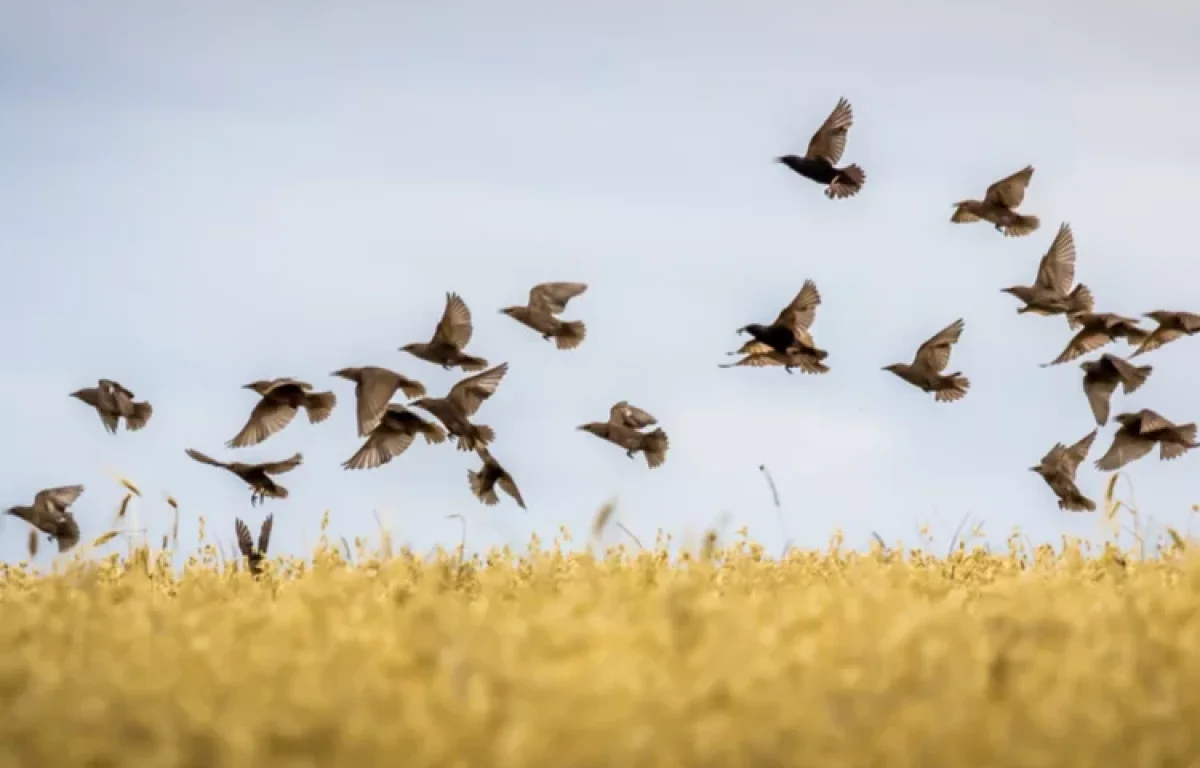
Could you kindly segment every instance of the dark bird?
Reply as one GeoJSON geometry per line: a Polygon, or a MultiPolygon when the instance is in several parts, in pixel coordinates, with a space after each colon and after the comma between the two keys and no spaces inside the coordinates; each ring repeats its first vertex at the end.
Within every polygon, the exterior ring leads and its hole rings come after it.
{"type": "Polygon", "coordinates": [[[333,375],[356,383],[355,392],[357,413],[358,436],[366,436],[378,425],[389,403],[397,390],[402,390],[406,398],[411,399],[424,396],[426,392],[424,385],[389,369],[370,366],[346,368],[335,371],[333,375]]]}
{"type": "Polygon", "coordinates": [[[1137,326],[1138,320],[1111,313],[1098,313],[1086,312],[1075,316],[1079,329],[1062,353],[1050,363],[1043,364],[1042,367],[1048,367],[1070,361],[1096,350],[1120,338],[1125,338],[1130,345],[1140,344],[1150,334],[1137,326]]]}
{"type": "Polygon", "coordinates": [[[1166,461],[1177,458],[1189,450],[1198,447],[1196,440],[1197,428],[1195,423],[1176,425],[1150,409],[1143,409],[1135,413],[1118,414],[1114,419],[1121,425],[1114,436],[1113,442],[1107,453],[1096,462],[1096,467],[1102,471],[1115,471],[1147,455],[1157,443],[1160,447],[1160,460],[1166,461]]]}
{"type": "Polygon", "coordinates": [[[302,453],[297,453],[286,460],[256,464],[237,462],[225,463],[217,461],[198,451],[189,448],[185,451],[190,457],[200,463],[225,469],[237,476],[252,488],[251,501],[252,506],[262,503],[266,498],[287,499],[288,490],[274,481],[270,476],[290,472],[303,462],[302,453]]]}
{"type": "Polygon", "coordinates": [[[246,559],[250,572],[256,576],[262,574],[262,565],[265,560],[268,551],[273,524],[273,515],[267,515],[261,525],[257,545],[252,539],[249,528],[241,519],[235,518],[235,528],[238,547],[242,555],[246,559]]]}
{"type": "Polygon", "coordinates": [[[902,379],[926,392],[934,392],[936,402],[951,402],[959,400],[965,396],[970,385],[969,380],[959,372],[942,375],[949,362],[952,346],[958,342],[964,328],[964,321],[959,319],[934,335],[920,346],[911,364],[896,363],[882,369],[890,371],[902,379]]]}
{"type": "Polygon", "coordinates": [[[486,447],[477,447],[476,452],[484,462],[479,471],[468,471],[468,480],[472,493],[484,504],[490,506],[495,505],[500,501],[495,489],[497,485],[507,494],[516,501],[520,508],[525,509],[525,504],[519,490],[510,474],[495,460],[486,447]]]}
{"type": "Polygon", "coordinates": [[[655,425],[658,423],[656,418],[646,411],[630,404],[623,399],[614,404],[610,409],[609,423],[622,426],[636,430],[640,430],[646,427],[655,425]]]}
{"type": "Polygon", "coordinates": [[[487,367],[487,360],[465,354],[464,350],[474,334],[471,314],[465,302],[455,293],[447,293],[445,307],[441,318],[430,341],[426,343],[411,343],[399,348],[420,359],[439,365],[446,370],[456,367],[468,372],[481,370],[487,367]]]}
{"type": "Polygon", "coordinates": [[[820,351],[799,350],[785,354],[780,353],[762,342],[752,341],[742,347],[739,353],[744,353],[745,357],[735,363],[718,365],[722,368],[727,368],[743,366],[752,367],[783,366],[787,373],[791,374],[794,368],[799,368],[803,373],[816,374],[825,374],[831,369],[821,361],[825,355],[820,351]]]}
{"type": "Polygon", "coordinates": [[[57,542],[59,552],[67,552],[80,541],[80,528],[69,508],[85,490],[82,484],[45,489],[37,493],[31,506],[15,506],[8,509],[7,514],[20,518],[41,532],[47,534],[48,538],[57,542]]]}
{"type": "Polygon", "coordinates": [[[1157,310],[1143,315],[1155,320],[1158,326],[1140,345],[1130,357],[1134,357],[1155,350],[1164,345],[1184,337],[1200,333],[1200,315],[1187,312],[1157,310]]]}
{"type": "Polygon", "coordinates": [[[643,433],[622,424],[616,424],[611,422],[594,422],[578,426],[578,430],[585,431],[625,449],[627,456],[633,459],[638,452],[644,453],[647,464],[651,469],[656,468],[664,463],[669,446],[669,440],[666,434],[660,427],[651,432],[643,433]]]}
{"type": "Polygon", "coordinates": [[[1060,443],[1056,444],[1042,459],[1039,465],[1029,468],[1039,474],[1059,499],[1058,504],[1059,508],[1066,511],[1094,511],[1097,505],[1090,499],[1082,495],[1076,484],[1075,477],[1079,465],[1086,457],[1097,435],[1095,429],[1069,448],[1060,443]]]}
{"type": "Polygon", "coordinates": [[[585,292],[588,286],[583,283],[552,282],[535,285],[530,291],[527,305],[506,307],[499,311],[541,334],[544,340],[554,340],[558,350],[569,350],[578,347],[586,337],[586,325],[581,321],[564,321],[554,316],[564,311],[567,303],[573,298],[585,292]]]}
{"type": "Polygon", "coordinates": [[[508,363],[503,363],[493,368],[455,383],[445,398],[439,399],[425,397],[414,401],[410,405],[424,410],[436,417],[446,428],[450,435],[456,437],[458,450],[469,451],[488,444],[495,438],[495,431],[489,426],[472,424],[469,420],[478,410],[483,402],[493,395],[508,370],[508,363]]]}
{"type": "Polygon", "coordinates": [[[290,378],[280,378],[272,380],[259,380],[243,386],[260,395],[261,399],[252,411],[246,424],[225,446],[232,448],[248,447],[259,444],[289,425],[297,414],[300,408],[304,408],[311,424],[321,423],[329,417],[338,400],[333,392],[313,392],[310,384],[290,378]]]}
{"type": "Polygon", "coordinates": [[[1126,395],[1132,394],[1143,385],[1153,370],[1152,366],[1135,366],[1117,356],[1105,353],[1097,361],[1085,361],[1080,366],[1084,372],[1083,389],[1095,418],[1097,424],[1102,426],[1106,424],[1109,416],[1111,398],[1117,387],[1121,384],[1126,395]]]}
{"type": "Polygon", "coordinates": [[[153,408],[149,402],[134,402],[134,394],[115,381],[101,378],[96,387],[82,389],[70,394],[96,410],[106,430],[113,434],[117,432],[120,419],[124,418],[127,431],[137,431],[143,428],[152,416],[153,408]]]}
{"type": "Polygon", "coordinates": [[[950,220],[955,223],[968,223],[983,220],[992,224],[1007,237],[1019,237],[1028,235],[1037,230],[1041,223],[1037,216],[1018,214],[1015,210],[1022,202],[1034,171],[1033,166],[1027,166],[1021,170],[990,185],[982,201],[966,200],[955,203],[956,209],[950,220]]]}
{"type": "Polygon", "coordinates": [[[342,465],[346,470],[371,469],[380,467],[406,451],[412,444],[418,434],[423,435],[429,444],[442,444],[446,438],[445,432],[439,425],[425,420],[402,405],[389,404],[377,426],[372,430],[359,450],[342,465]]]}
{"type": "Polygon", "coordinates": [[[862,168],[854,163],[841,169],[836,166],[841,160],[845,147],[848,132],[854,120],[851,104],[845,98],[841,98],[831,113],[812,137],[805,156],[785,155],[775,159],[796,173],[819,184],[827,185],[824,194],[830,199],[840,199],[852,197],[860,191],[867,178],[862,168]]]}
{"type": "Polygon", "coordinates": [[[1076,250],[1073,235],[1068,224],[1063,223],[1049,249],[1041,260],[1034,284],[1030,286],[1017,286],[1001,289],[1024,302],[1024,306],[1017,309],[1018,313],[1032,313],[1045,316],[1065,314],[1072,329],[1079,327],[1077,315],[1094,311],[1094,298],[1086,285],[1080,284],[1071,289],[1075,279],[1076,250]]]}
{"type": "MultiPolygon", "coordinates": [[[[770,325],[750,324],[739,329],[738,334],[748,333],[754,340],[785,356],[795,352],[804,351],[816,356],[818,360],[826,358],[827,353],[816,348],[809,330],[815,318],[816,309],[821,303],[821,295],[812,280],[806,280],[798,293],[770,325]]],[[[758,348],[752,346],[754,342],[747,342],[736,354],[752,354],[758,348]]]]}

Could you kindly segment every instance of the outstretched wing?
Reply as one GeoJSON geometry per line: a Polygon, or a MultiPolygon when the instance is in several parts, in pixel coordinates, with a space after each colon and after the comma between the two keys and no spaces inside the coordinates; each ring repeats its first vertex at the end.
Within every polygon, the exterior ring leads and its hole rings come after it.
{"type": "Polygon", "coordinates": [[[263,472],[272,475],[282,474],[291,471],[301,464],[303,460],[302,454],[298,452],[291,457],[285,460],[257,465],[263,472]]]}
{"type": "Polygon", "coordinates": [[[809,159],[824,159],[832,165],[838,164],[844,152],[848,131],[853,123],[853,113],[851,105],[845,98],[841,98],[833,110],[811,138],[806,154],[809,159]]]}
{"type": "Polygon", "coordinates": [[[922,344],[919,348],[913,360],[913,366],[922,366],[936,373],[944,371],[948,364],[953,344],[957,343],[965,326],[963,319],[958,319],[922,344]]]}
{"type": "Polygon", "coordinates": [[[570,282],[549,282],[536,285],[530,290],[528,305],[529,309],[545,311],[556,315],[562,313],[570,300],[584,293],[587,289],[587,284],[570,282]]]}
{"type": "Polygon", "coordinates": [[[446,302],[443,314],[431,340],[431,344],[447,344],[461,350],[467,346],[473,334],[473,327],[471,313],[462,298],[455,293],[449,292],[446,296],[446,302]]]}
{"type": "Polygon", "coordinates": [[[228,468],[227,464],[216,460],[196,450],[189,448],[185,450],[186,454],[194,460],[203,464],[223,468],[228,468]]]}
{"type": "Polygon", "coordinates": [[[240,552],[244,557],[249,558],[253,556],[253,542],[250,531],[244,522],[239,518],[235,518],[235,529],[238,547],[240,552]]]}
{"type": "Polygon", "coordinates": [[[261,526],[258,541],[258,550],[261,555],[266,555],[269,547],[271,534],[273,527],[273,513],[266,516],[261,526]]]}
{"type": "Polygon", "coordinates": [[[1069,474],[1073,478],[1078,467],[1086,457],[1092,445],[1098,434],[1098,430],[1094,429],[1075,444],[1063,452],[1062,465],[1069,474]]]}
{"type": "Polygon", "coordinates": [[[517,502],[518,506],[525,510],[526,505],[514,480],[507,472],[502,472],[496,483],[501,487],[504,491],[517,502]]]}
{"type": "Polygon", "coordinates": [[[1075,280],[1076,249],[1072,231],[1067,223],[1062,223],[1049,249],[1040,262],[1035,286],[1065,296],[1069,293],[1075,280]]]}
{"type": "Polygon", "coordinates": [[[36,494],[34,502],[35,507],[41,509],[55,509],[66,508],[76,501],[84,490],[84,485],[72,485],[45,489],[36,494]]]}
{"type": "Polygon", "coordinates": [[[289,425],[298,413],[297,409],[284,403],[264,398],[255,406],[243,428],[226,445],[230,448],[239,448],[257,445],[289,425]]]}
{"type": "Polygon", "coordinates": [[[464,379],[453,385],[446,399],[456,404],[467,417],[474,415],[478,410],[484,400],[488,399],[495,391],[508,370],[508,363],[503,363],[493,368],[464,379]]]}
{"type": "Polygon", "coordinates": [[[635,429],[640,429],[657,423],[656,418],[644,410],[631,405],[626,401],[622,400],[610,407],[610,416],[609,423],[623,425],[635,429]]]}
{"type": "Polygon", "coordinates": [[[808,330],[815,318],[815,312],[821,301],[820,293],[812,280],[806,280],[800,290],[790,303],[779,313],[774,325],[791,328],[795,331],[808,330]]]}
{"type": "Polygon", "coordinates": [[[1027,166],[1021,170],[994,183],[987,188],[984,202],[993,205],[1000,205],[1010,209],[1018,207],[1022,202],[1034,171],[1033,166],[1027,166]]]}

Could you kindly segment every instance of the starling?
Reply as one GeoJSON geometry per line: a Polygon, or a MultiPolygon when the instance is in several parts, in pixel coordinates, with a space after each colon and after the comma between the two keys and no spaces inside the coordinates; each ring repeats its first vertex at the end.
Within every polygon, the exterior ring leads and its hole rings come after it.
{"type": "Polygon", "coordinates": [[[417,434],[423,434],[428,444],[442,444],[446,438],[445,432],[439,425],[425,420],[402,405],[389,404],[377,426],[372,430],[359,450],[342,465],[346,470],[371,469],[384,465],[407,450],[412,444],[417,434]]]}
{"type": "Polygon", "coordinates": [[[625,449],[627,456],[633,459],[638,451],[644,452],[648,466],[652,469],[663,464],[669,447],[669,439],[662,429],[658,428],[648,433],[643,433],[624,425],[607,422],[593,422],[576,427],[578,430],[585,431],[625,449]]]}
{"type": "Polygon", "coordinates": [[[475,451],[483,461],[483,465],[478,472],[468,470],[468,480],[472,493],[484,504],[490,506],[495,505],[500,501],[495,489],[497,485],[516,501],[520,508],[527,509],[519,490],[510,474],[495,460],[486,447],[479,446],[475,451]]]}
{"type": "Polygon", "coordinates": [[[1118,414],[1115,419],[1121,425],[1115,434],[1113,442],[1107,453],[1096,462],[1096,467],[1102,471],[1115,471],[1148,454],[1157,442],[1160,447],[1160,459],[1164,461],[1175,459],[1191,449],[1198,447],[1196,440],[1197,428],[1195,424],[1176,425],[1152,410],[1143,409],[1135,413],[1118,414]]]}
{"type": "Polygon", "coordinates": [[[260,394],[261,400],[252,411],[247,422],[237,435],[225,444],[228,448],[239,448],[257,445],[289,425],[297,414],[300,408],[304,408],[311,424],[319,424],[328,418],[337,402],[336,395],[331,392],[312,392],[311,384],[289,378],[255,381],[242,387],[260,394]]]}
{"type": "Polygon", "coordinates": [[[114,435],[117,431],[120,419],[124,417],[127,431],[138,431],[144,427],[152,415],[153,409],[149,402],[134,402],[134,394],[115,381],[101,378],[96,387],[82,389],[70,394],[96,410],[106,430],[114,435]]]}
{"type": "Polygon", "coordinates": [[[1063,223],[1049,249],[1041,260],[1034,284],[1030,286],[1015,286],[1001,290],[1023,301],[1025,305],[1017,309],[1018,313],[1032,313],[1045,316],[1065,314],[1072,329],[1079,327],[1077,315],[1094,311],[1094,300],[1089,288],[1083,284],[1076,285],[1074,289],[1076,253],[1073,235],[1068,224],[1063,223]]]}
{"type": "Polygon", "coordinates": [[[23,520],[56,542],[60,553],[68,551],[80,541],[80,529],[76,520],[69,510],[70,505],[74,503],[84,491],[84,485],[73,485],[46,489],[36,494],[32,506],[16,506],[8,509],[7,513],[23,520]]]}
{"type": "Polygon", "coordinates": [[[799,350],[783,355],[760,341],[750,341],[738,352],[746,356],[733,364],[723,364],[718,367],[725,368],[744,366],[753,367],[782,366],[790,375],[795,367],[805,373],[823,374],[831,370],[822,361],[826,355],[822,350],[799,350]]]}
{"type": "Polygon", "coordinates": [[[1166,344],[1184,337],[1200,333],[1200,315],[1187,312],[1157,310],[1143,315],[1156,321],[1158,326],[1140,345],[1130,357],[1134,357],[1154,350],[1166,344]]]}
{"type": "Polygon", "coordinates": [[[610,409],[609,423],[622,426],[631,429],[638,430],[658,424],[656,418],[646,411],[631,405],[626,401],[622,400],[614,404],[610,409]]]}
{"type": "MultiPolygon", "coordinates": [[[[806,351],[817,355],[819,360],[827,356],[824,351],[816,349],[809,330],[815,318],[816,309],[821,303],[821,296],[812,280],[806,280],[798,293],[770,325],[750,324],[738,329],[739,334],[746,333],[752,336],[754,340],[783,355],[799,351],[806,351]]],[[[751,342],[736,354],[746,353],[751,342]]]]}
{"type": "Polygon", "coordinates": [[[865,182],[866,176],[862,168],[855,164],[840,168],[836,167],[843,155],[848,132],[853,123],[853,113],[851,105],[845,98],[841,98],[833,110],[811,139],[805,156],[787,155],[775,159],[796,173],[817,183],[827,186],[824,193],[830,199],[840,199],[852,197],[860,191],[865,182]]]}
{"type": "Polygon", "coordinates": [[[241,519],[235,518],[235,528],[238,547],[243,557],[245,557],[250,571],[255,576],[262,574],[262,563],[266,560],[273,524],[273,515],[267,515],[261,525],[257,545],[253,541],[248,527],[241,519]]]}
{"type": "Polygon", "coordinates": [[[952,345],[958,342],[964,327],[964,321],[959,319],[934,335],[920,346],[911,364],[896,363],[883,368],[926,392],[934,392],[936,402],[951,402],[959,400],[965,396],[970,385],[969,380],[959,372],[941,375],[947,366],[950,358],[952,345]]]}
{"type": "Polygon", "coordinates": [[[489,426],[472,424],[469,420],[479,409],[483,401],[492,396],[508,370],[508,363],[503,363],[495,367],[462,380],[453,386],[445,398],[439,399],[425,397],[412,402],[412,406],[420,408],[435,416],[446,428],[450,435],[456,437],[458,450],[470,451],[480,446],[485,446],[495,438],[494,430],[489,426]]]}
{"type": "Polygon", "coordinates": [[[1105,353],[1098,360],[1082,362],[1081,367],[1084,372],[1083,389],[1098,425],[1103,426],[1108,422],[1111,398],[1117,387],[1121,384],[1126,395],[1131,394],[1141,387],[1153,370],[1152,366],[1135,366],[1117,356],[1105,353]]]}
{"type": "Polygon", "coordinates": [[[1043,364],[1042,368],[1068,362],[1102,347],[1120,338],[1125,338],[1130,345],[1140,344],[1150,334],[1137,326],[1137,320],[1112,313],[1101,313],[1085,312],[1075,316],[1080,329],[1059,356],[1049,363],[1043,364]]]}
{"type": "Polygon", "coordinates": [[[193,459],[201,463],[226,469],[237,476],[252,488],[251,501],[252,506],[262,503],[267,497],[285,500],[288,496],[288,490],[274,481],[270,476],[289,472],[302,463],[302,453],[296,453],[290,458],[282,461],[254,464],[238,462],[225,463],[217,461],[198,451],[188,448],[185,452],[193,459]]]}
{"type": "Polygon", "coordinates": [[[373,366],[346,368],[336,371],[332,375],[354,382],[357,411],[358,436],[366,436],[378,425],[389,403],[397,390],[401,390],[408,399],[422,397],[427,393],[424,385],[388,369],[373,366]]]}
{"type": "Polygon", "coordinates": [[[968,223],[983,220],[990,222],[1007,237],[1019,237],[1028,235],[1037,230],[1041,223],[1037,216],[1017,214],[1015,210],[1022,202],[1034,171],[1033,166],[1027,166],[1023,169],[994,183],[987,188],[983,201],[967,200],[955,203],[956,209],[950,220],[955,223],[968,223]]]}
{"type": "Polygon", "coordinates": [[[432,337],[428,343],[411,343],[399,348],[420,359],[439,365],[446,371],[456,366],[467,372],[479,371],[487,367],[486,359],[466,355],[463,351],[470,341],[473,334],[473,325],[470,311],[464,301],[456,293],[447,293],[445,309],[432,337]]]}
{"type": "Polygon", "coordinates": [[[588,286],[582,283],[552,282],[535,285],[530,291],[527,306],[513,306],[502,309],[501,313],[542,334],[543,339],[549,340],[553,338],[558,349],[569,350],[578,347],[586,338],[586,325],[581,321],[563,321],[554,316],[564,311],[567,303],[573,298],[585,292],[588,286]]]}
{"type": "Polygon", "coordinates": [[[1060,443],[1056,444],[1042,459],[1039,465],[1029,468],[1039,474],[1059,499],[1058,504],[1059,508],[1066,511],[1094,511],[1097,507],[1092,500],[1082,495],[1075,482],[1075,476],[1079,465],[1086,457],[1097,435],[1095,429],[1069,448],[1060,443]]]}

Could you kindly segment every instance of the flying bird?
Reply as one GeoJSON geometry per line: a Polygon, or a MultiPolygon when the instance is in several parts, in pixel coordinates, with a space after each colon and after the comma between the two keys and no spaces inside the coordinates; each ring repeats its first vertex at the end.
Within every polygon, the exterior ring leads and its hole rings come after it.
{"type": "Polygon", "coordinates": [[[1136,366],[1117,356],[1105,353],[1097,361],[1085,361],[1080,366],[1084,372],[1083,388],[1097,424],[1103,426],[1108,422],[1111,398],[1119,384],[1126,395],[1132,394],[1143,385],[1153,370],[1152,366],[1136,366]]]}
{"type": "Polygon", "coordinates": [[[822,350],[813,351],[801,350],[783,354],[758,341],[751,341],[742,347],[737,354],[746,354],[743,358],[734,363],[718,365],[722,368],[782,366],[789,375],[798,367],[803,373],[814,374],[825,374],[831,369],[821,361],[826,357],[822,350]]]}
{"type": "Polygon", "coordinates": [[[970,385],[969,380],[959,372],[942,375],[949,362],[952,346],[958,342],[964,328],[964,320],[958,319],[926,341],[920,346],[911,364],[896,363],[883,368],[926,392],[934,392],[936,402],[953,402],[961,399],[965,396],[970,385]]]}
{"type": "Polygon", "coordinates": [[[499,311],[541,334],[544,340],[553,340],[559,350],[569,350],[578,347],[586,337],[586,325],[581,321],[564,321],[554,316],[563,312],[569,300],[587,291],[587,285],[583,283],[551,282],[535,285],[530,291],[526,306],[510,306],[499,311]]]}
{"type": "Polygon", "coordinates": [[[666,434],[660,427],[651,432],[643,433],[622,424],[616,424],[609,422],[594,422],[578,426],[578,430],[589,432],[595,436],[624,448],[628,457],[633,459],[638,452],[644,453],[647,464],[651,469],[659,467],[664,463],[669,446],[669,440],[666,434]]]}
{"type": "Polygon", "coordinates": [[[290,378],[280,378],[272,380],[259,380],[243,386],[261,396],[260,402],[254,407],[245,425],[225,446],[231,448],[239,448],[257,445],[288,426],[303,407],[311,424],[319,424],[329,417],[338,400],[333,392],[313,392],[310,384],[290,378]]]}
{"type": "Polygon", "coordinates": [[[1176,425],[1151,409],[1143,409],[1135,413],[1118,414],[1114,419],[1121,425],[1114,436],[1113,442],[1107,453],[1096,462],[1096,467],[1102,471],[1115,471],[1147,455],[1157,443],[1160,447],[1160,460],[1167,461],[1177,458],[1193,448],[1200,447],[1196,442],[1197,427],[1195,423],[1176,425]]]}
{"type": "Polygon", "coordinates": [[[32,506],[15,506],[8,509],[6,513],[23,520],[56,542],[60,553],[68,551],[80,541],[80,528],[69,508],[85,490],[81,484],[45,489],[36,494],[32,506]]]}
{"type": "Polygon", "coordinates": [[[486,447],[479,446],[475,451],[484,462],[479,471],[468,471],[468,480],[472,493],[484,504],[490,506],[495,505],[500,501],[495,489],[497,485],[507,494],[514,499],[520,508],[525,509],[525,504],[519,490],[510,474],[495,460],[486,447]]]}
{"type": "Polygon", "coordinates": [[[1097,435],[1097,430],[1093,429],[1090,433],[1069,448],[1058,442],[1042,459],[1040,463],[1030,469],[1040,475],[1058,498],[1058,508],[1067,511],[1095,511],[1096,504],[1082,494],[1076,484],[1075,477],[1079,465],[1086,457],[1097,435]]]}
{"type": "MultiPolygon", "coordinates": [[[[739,334],[749,334],[756,341],[783,355],[799,351],[808,351],[823,359],[827,353],[816,348],[809,330],[815,318],[816,309],[821,303],[820,293],[812,280],[806,280],[799,291],[787,306],[783,308],[774,321],[769,326],[755,323],[744,326],[738,330],[739,334]]],[[[749,354],[748,349],[753,342],[749,342],[743,348],[734,354],[749,354]]]]}
{"type": "Polygon", "coordinates": [[[805,156],[801,157],[791,154],[779,157],[775,159],[796,173],[826,187],[824,194],[830,199],[840,199],[852,197],[860,191],[866,180],[865,171],[855,163],[842,168],[837,168],[844,151],[848,132],[854,121],[852,106],[848,100],[841,98],[833,110],[811,138],[805,156]]]}
{"type": "Polygon", "coordinates": [[[487,360],[469,355],[463,352],[473,336],[473,326],[471,314],[465,302],[456,293],[448,292],[446,296],[446,304],[441,318],[430,341],[426,343],[411,343],[399,348],[425,361],[439,365],[446,370],[456,367],[468,372],[483,370],[488,364],[487,360]]]}
{"type": "Polygon", "coordinates": [[[149,402],[134,402],[135,395],[116,381],[100,378],[96,387],[82,389],[72,393],[70,396],[78,399],[96,410],[106,430],[113,434],[117,432],[120,420],[124,418],[127,431],[137,431],[145,427],[154,410],[149,402]]]}
{"type": "Polygon", "coordinates": [[[1094,300],[1089,288],[1081,283],[1072,289],[1075,279],[1076,249],[1072,232],[1068,224],[1063,222],[1049,249],[1040,262],[1035,282],[1030,286],[1014,286],[1001,290],[1014,296],[1024,302],[1024,306],[1017,309],[1018,313],[1031,313],[1047,316],[1065,314],[1072,329],[1079,327],[1077,315],[1094,311],[1094,300]]]}
{"type": "Polygon", "coordinates": [[[251,506],[261,504],[266,498],[287,499],[289,490],[274,481],[270,476],[290,472],[303,462],[302,453],[297,453],[286,460],[255,464],[236,462],[226,463],[217,461],[198,451],[188,448],[185,453],[199,463],[225,469],[237,476],[251,487],[251,506]]]}
{"type": "Polygon", "coordinates": [[[966,200],[955,203],[956,209],[950,220],[955,223],[968,223],[983,220],[993,224],[996,230],[1001,232],[1007,237],[1019,237],[1029,235],[1040,227],[1038,216],[1018,214],[1015,210],[1023,201],[1034,170],[1033,166],[1027,166],[1021,170],[990,185],[982,201],[966,200]]]}
{"type": "Polygon", "coordinates": [[[1043,364],[1042,367],[1048,367],[1070,361],[1096,350],[1120,338],[1125,338],[1130,345],[1140,344],[1150,334],[1138,326],[1136,319],[1110,313],[1101,313],[1085,312],[1075,316],[1079,329],[1062,353],[1050,363],[1043,364]]]}
{"type": "Polygon", "coordinates": [[[267,515],[261,525],[257,545],[253,540],[248,526],[239,518],[235,518],[235,529],[238,547],[242,556],[246,559],[250,572],[256,576],[262,574],[262,565],[265,560],[268,551],[273,524],[273,515],[267,515]]]}
{"type": "Polygon", "coordinates": [[[609,423],[626,427],[630,429],[638,430],[658,424],[656,418],[646,411],[630,404],[624,399],[614,404],[610,409],[609,423]]]}
{"type": "Polygon", "coordinates": [[[488,444],[495,439],[495,431],[489,426],[472,424],[469,419],[476,413],[484,401],[493,395],[508,370],[508,363],[503,363],[495,367],[461,380],[452,387],[445,398],[438,399],[425,397],[411,402],[412,406],[423,409],[437,418],[446,428],[450,435],[456,437],[458,450],[469,451],[488,444]]]}
{"type": "Polygon", "coordinates": [[[378,425],[392,398],[399,389],[409,399],[421,397],[426,394],[425,386],[394,371],[380,367],[368,366],[345,368],[336,371],[331,375],[355,382],[356,411],[359,436],[366,436],[378,425]]]}
{"type": "Polygon", "coordinates": [[[1158,326],[1140,345],[1130,357],[1135,357],[1159,348],[1166,344],[1184,337],[1200,333],[1200,315],[1187,312],[1157,310],[1143,315],[1156,321],[1158,326]]]}
{"type": "Polygon", "coordinates": [[[363,446],[342,465],[346,470],[371,469],[380,467],[406,451],[413,443],[417,435],[423,435],[429,444],[442,444],[446,438],[445,431],[438,425],[426,420],[399,404],[389,404],[378,424],[369,434],[363,446]]]}

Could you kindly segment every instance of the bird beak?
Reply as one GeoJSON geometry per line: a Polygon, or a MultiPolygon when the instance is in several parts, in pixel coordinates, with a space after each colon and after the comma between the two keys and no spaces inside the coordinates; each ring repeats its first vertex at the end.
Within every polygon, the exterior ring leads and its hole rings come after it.
{"type": "Polygon", "coordinates": [[[1039,470],[1039,467],[1034,466],[1029,468],[1029,471],[1036,472],[1039,470]]]}

